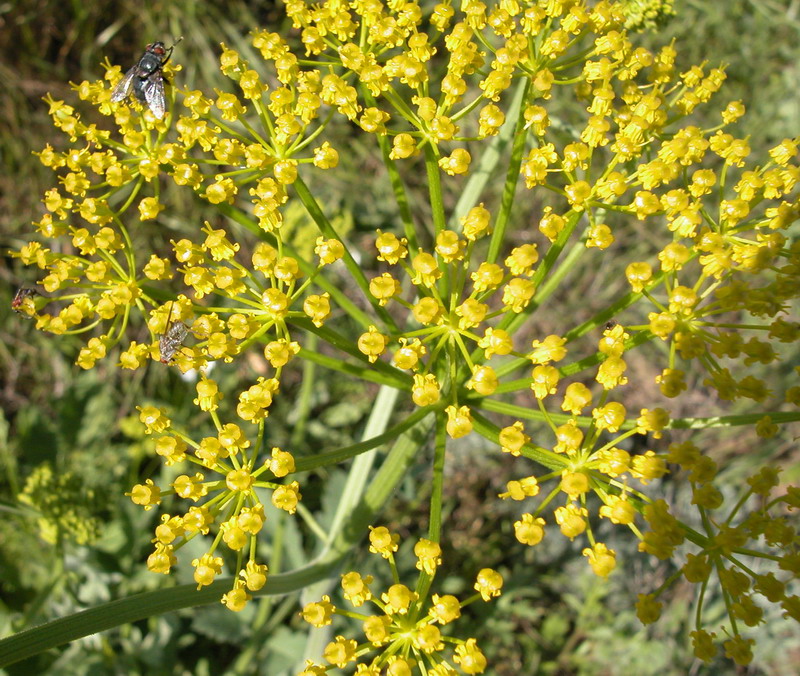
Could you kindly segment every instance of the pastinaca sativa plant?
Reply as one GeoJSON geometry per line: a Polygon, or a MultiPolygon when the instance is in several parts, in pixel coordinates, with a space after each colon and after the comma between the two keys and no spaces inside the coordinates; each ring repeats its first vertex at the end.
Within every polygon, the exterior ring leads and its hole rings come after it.
{"type": "Polygon", "coordinates": [[[124,70],[107,63],[104,80],[78,83],[72,103],[47,98],[54,125],[70,140],[66,151],[46,147],[37,155],[56,175],[33,239],[13,254],[38,272],[35,286],[18,294],[14,307],[44,332],[88,336],[76,362],[85,370],[108,358],[121,369],[173,369],[195,374],[196,405],[208,421],[207,429],[177,423],[167,410],[143,401],[136,407],[158,457],[177,470],[168,486],[145,478],[128,493],[135,504],[160,513],[147,568],[168,575],[188,540],[203,540],[205,553],[192,560],[198,592],[179,588],[144,597],[136,611],[117,612],[105,625],[219,598],[233,612],[262,596],[290,592],[339,574],[338,563],[369,535],[369,549],[391,565],[395,583],[381,591],[371,576],[349,571],[340,580],[346,605],[335,606],[328,595],[304,606],[303,617],[315,627],[327,626],[336,614],[363,619],[363,636],[339,636],[298,668],[304,676],[354,668],[358,674],[475,674],[490,668],[475,639],[458,638],[449,629],[465,605],[497,597],[505,581],[495,569],[463,570],[475,595],[436,594],[435,576],[448,530],[441,508],[450,454],[469,435],[516,459],[498,500],[519,501],[508,548],[538,547],[545,537],[577,539],[594,574],[606,578],[618,563],[612,539],[634,537],[643,558],[676,561],[675,574],[630,601],[644,624],[658,619],[662,596],[682,577],[698,588],[693,653],[710,662],[720,649],[739,665],[753,659],[749,631],[775,603],[790,623],[800,620],[800,599],[790,591],[800,569],[797,534],[790,522],[800,491],[781,483],[779,468],[765,463],[738,486],[719,485],[711,441],[716,431],[737,427],[762,439],[792,438],[786,426],[800,419],[800,385],[782,385],[800,327],[792,318],[800,288],[798,139],[784,139],[756,161],[739,129],[745,105],[723,99],[724,70],[703,64],[679,68],[675,44],[653,51],[637,46],[623,4],[609,0],[467,1],[430,6],[404,0],[285,1],[289,31],[252,30],[248,57],[222,44],[220,87],[202,92],[180,78],[179,52],[166,64],[166,113],[147,96],[147,73],[120,102],[110,96],[124,70]],[[269,443],[270,408],[282,392],[282,375],[303,359],[331,378],[362,379],[377,392],[362,442],[343,448],[280,448],[269,443]],[[387,180],[395,219],[370,236],[343,236],[320,194],[357,138],[384,168],[362,184],[387,180]],[[399,537],[380,524],[380,511],[409,467],[429,462],[432,481],[428,527],[415,546],[419,579],[402,581],[395,560],[399,537]],[[266,564],[265,504],[298,518],[319,543],[317,557],[302,569],[271,575],[266,564]],[[302,501],[304,475],[326,465],[353,462],[332,528],[322,529],[302,501]],[[222,391],[209,367],[216,362],[240,362],[255,355],[269,366],[241,392],[222,391]],[[666,476],[690,487],[695,521],[679,518],[661,490],[666,476]],[[177,189],[192,193],[219,217],[215,224],[173,210],[168,197],[177,189]],[[703,600],[711,590],[723,597],[729,620],[720,635],[703,625],[703,600]],[[299,204],[319,231],[312,246],[290,236],[285,214],[299,204]],[[165,217],[184,228],[169,250],[156,251],[150,242],[165,217]],[[571,279],[590,265],[596,296],[570,294],[571,279]],[[708,416],[680,417],[687,396],[702,397],[708,416]],[[692,121],[711,106],[720,112],[711,129],[692,121]]]}

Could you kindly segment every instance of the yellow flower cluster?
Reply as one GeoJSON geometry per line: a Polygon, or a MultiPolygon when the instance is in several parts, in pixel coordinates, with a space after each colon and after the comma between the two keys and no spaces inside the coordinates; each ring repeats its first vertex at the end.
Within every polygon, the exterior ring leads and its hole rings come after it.
{"type": "MultiPolygon", "coordinates": [[[[327,665],[308,661],[299,676],[322,676],[332,665],[340,668],[355,667],[355,673],[370,676],[421,673],[437,676],[484,673],[488,663],[473,637],[465,640],[444,635],[442,629],[459,618],[462,609],[480,599],[486,602],[500,595],[503,584],[503,577],[491,568],[479,571],[474,585],[475,595],[462,602],[452,595],[427,594],[436,571],[442,561],[440,545],[427,539],[420,539],[414,547],[420,578],[415,590],[397,581],[382,593],[374,591],[374,577],[354,572],[343,574],[341,584],[344,597],[356,610],[368,604],[378,610],[378,615],[340,609],[333,605],[329,596],[305,606],[301,614],[306,622],[316,627],[331,625],[335,614],[361,621],[365,638],[364,644],[339,635],[325,647],[323,655],[327,665]],[[454,646],[451,658],[447,656],[446,645],[454,646]],[[368,655],[376,651],[380,654],[368,659],[368,655]]],[[[399,580],[394,558],[400,538],[383,527],[370,527],[370,551],[386,559],[391,567],[394,580],[399,580]]]]}
{"type": "MultiPolygon", "coordinates": [[[[344,359],[324,358],[329,367],[406,389],[415,405],[439,416],[441,436],[454,440],[476,431],[508,453],[537,461],[547,472],[510,481],[501,497],[526,501],[552,479],[556,485],[537,507],[513,524],[518,541],[535,546],[545,537],[546,506],[565,538],[588,537],[584,554],[595,573],[606,578],[616,566],[616,554],[591,533],[591,513],[631,529],[646,553],[665,558],[687,539],[701,548],[702,565],[715,568],[731,600],[730,617],[754,619],[748,585],[796,616],[796,601],[749,577],[746,585],[728,574],[744,539],[781,529],[779,516],[756,511],[741,533],[729,523],[705,535],[692,533],[671,514],[667,504],[630,487],[629,481],[656,482],[673,463],[687,472],[700,513],[722,506],[714,463],[699,449],[672,445],[666,454],[625,450],[636,433],[658,440],[676,421],[660,406],[630,414],[624,402],[631,377],[625,356],[635,347],[663,341],[666,348],[652,358],[661,395],[673,400],[690,387],[690,373],[706,373],[702,386],[723,402],[742,400],[764,408],[755,432],[766,439],[799,416],[800,386],[777,392],[754,369],[779,363],[783,347],[800,339],[800,326],[788,313],[799,294],[800,247],[789,231],[800,215],[798,137],[777,143],[765,164],[750,160],[749,143],[733,133],[745,106],[723,101],[718,125],[708,130],[690,123],[689,116],[722,88],[724,70],[694,66],[681,73],[673,44],[653,52],[632,43],[620,2],[560,0],[437,3],[428,12],[417,2],[284,1],[306,58],[277,33],[256,29],[250,39],[260,58],[250,62],[223,44],[219,67],[237,92],[170,89],[173,111],[162,119],[109,99],[120,69],[108,65],[105,82],[77,84],[77,95],[113,121],[112,131],[85,124],[72,106],[48,98],[53,122],[76,146],[61,153],[48,146],[38,157],[58,174],[58,186],[46,192],[38,233],[59,245],[25,244],[14,255],[40,270],[44,295],[21,298],[19,310],[36,318],[36,327],[57,334],[99,331],[81,351],[77,363],[88,369],[121,344],[119,366],[135,370],[154,360],[198,371],[214,360],[231,361],[257,342],[273,371],[240,395],[236,415],[260,430],[250,453],[247,433],[215,417],[221,392],[204,376],[198,384],[197,405],[213,417],[219,435],[198,443],[171,429],[165,414],[145,405],[140,414],[168,463],[188,460],[225,476],[209,482],[203,473],[178,477],[173,492],[196,501],[219,490],[206,509],[167,519],[150,568],[166,572],[172,564],[172,539],[195,535],[221,517],[227,545],[257,534],[237,522],[245,508],[249,525],[261,519],[255,488],[272,488],[281,508],[291,504],[290,488],[256,480],[274,462],[255,467],[263,426],[286,364],[302,352],[296,332],[313,331],[344,359]],[[320,136],[337,113],[376,139],[392,179],[402,221],[393,232],[376,232],[374,276],[331,225],[302,178],[306,171],[335,169],[340,152],[320,136]],[[530,320],[585,253],[605,256],[611,273],[625,282],[624,293],[592,317],[585,307],[552,312],[559,332],[541,335],[530,320]],[[161,255],[138,243],[150,224],[177,217],[161,199],[160,180],[166,178],[203,199],[236,224],[229,229],[187,223],[188,234],[161,255]],[[510,156],[501,198],[477,196],[453,218],[446,217],[445,180],[459,184],[486,142],[510,129],[510,156]],[[296,197],[320,231],[313,261],[294,251],[283,235],[284,208],[296,197]],[[431,224],[415,222],[400,174],[425,164],[431,224]],[[641,222],[647,260],[633,260],[616,239],[630,221],[641,222]],[[550,198],[534,215],[515,194],[517,184],[550,198]],[[582,111],[567,123],[549,101],[559,95],[577,101],[582,111]],[[340,313],[360,324],[360,335],[341,335],[328,321],[340,313]],[[138,315],[148,323],[150,342],[127,341],[128,328],[138,315]],[[353,300],[327,276],[332,264],[351,275],[353,300]],[[605,325],[596,349],[581,355],[581,338],[605,325]],[[532,444],[523,420],[535,420],[543,430],[532,444]],[[514,219],[532,223],[510,240],[514,219]],[[487,412],[509,418],[501,428],[483,416],[487,412]],[[510,405],[502,396],[512,393],[529,406],[510,405]],[[639,514],[651,528],[643,535],[634,523],[639,514]],[[173,289],[177,274],[187,294],[173,289]]],[[[376,602],[386,615],[377,645],[385,645],[395,625],[406,656],[437,652],[406,617],[398,595],[376,602]]],[[[338,638],[328,662],[339,666],[357,661],[363,648],[338,638]]],[[[222,565],[213,548],[196,565],[199,585],[208,584],[222,565]]],[[[770,536],[790,575],[798,573],[788,536],[770,536]]],[[[133,490],[134,501],[149,507],[159,503],[159,490],[146,482],[133,490]]],[[[464,643],[460,667],[481,662],[464,643]]],[[[654,598],[644,597],[641,618],[654,618],[654,598]]],[[[698,655],[708,656],[709,636],[697,634],[698,655]]],[[[744,664],[747,652],[737,642],[728,653],[744,664]]],[[[228,601],[236,607],[247,594],[241,586],[228,601]]],[[[702,580],[696,564],[686,579],[702,580]]]]}
{"type": "Polygon", "coordinates": [[[165,497],[171,495],[196,503],[180,514],[164,513],[155,531],[155,548],[147,560],[148,570],[166,575],[177,562],[176,551],[199,535],[208,535],[214,528],[216,536],[206,553],[192,561],[198,588],[211,584],[222,571],[224,559],[215,554],[221,545],[238,555],[233,587],[221,600],[230,610],[241,611],[253,593],[263,588],[267,580],[268,566],[257,563],[257,543],[267,518],[264,505],[267,495],[275,508],[294,514],[301,498],[298,481],[283,483],[277,481],[296,471],[292,454],[275,446],[267,456],[264,452],[264,418],[267,405],[263,391],[254,395],[253,388],[241,394],[237,411],[241,421],[253,422],[254,407],[264,406],[258,422],[258,434],[253,444],[238,423],[222,423],[217,413],[218,403],[222,396],[215,381],[203,377],[197,384],[198,397],[194,402],[212,418],[218,434],[195,441],[190,435],[175,428],[164,410],[151,405],[136,407],[147,434],[153,435],[155,451],[168,466],[187,463],[196,465],[198,472],[177,475],[171,483],[169,490],[163,490],[150,479],[133,487],[129,495],[132,501],[148,510],[160,505],[165,497]]]}

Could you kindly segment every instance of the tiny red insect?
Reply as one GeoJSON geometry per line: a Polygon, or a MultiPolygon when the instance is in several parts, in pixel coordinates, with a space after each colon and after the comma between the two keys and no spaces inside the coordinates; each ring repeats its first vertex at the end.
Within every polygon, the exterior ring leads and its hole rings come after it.
{"type": "Polygon", "coordinates": [[[13,311],[21,315],[27,319],[32,319],[35,308],[32,301],[30,303],[26,303],[27,299],[32,299],[34,296],[39,295],[39,292],[32,288],[24,287],[20,287],[17,291],[11,303],[11,307],[13,311]],[[25,309],[26,305],[30,305],[32,312],[25,309]]]}

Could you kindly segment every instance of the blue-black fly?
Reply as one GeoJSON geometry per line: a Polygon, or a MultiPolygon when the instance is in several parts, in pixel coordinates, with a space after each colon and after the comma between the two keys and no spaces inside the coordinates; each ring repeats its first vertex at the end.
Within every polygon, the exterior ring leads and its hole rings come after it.
{"type": "Polygon", "coordinates": [[[163,42],[155,42],[148,45],[136,65],[132,67],[115,87],[111,94],[111,102],[119,102],[125,100],[132,93],[139,102],[147,106],[156,118],[163,119],[166,109],[166,103],[164,87],[164,79],[162,70],[168,61],[175,46],[183,38],[179,38],[170,48],[166,49],[163,42]]]}

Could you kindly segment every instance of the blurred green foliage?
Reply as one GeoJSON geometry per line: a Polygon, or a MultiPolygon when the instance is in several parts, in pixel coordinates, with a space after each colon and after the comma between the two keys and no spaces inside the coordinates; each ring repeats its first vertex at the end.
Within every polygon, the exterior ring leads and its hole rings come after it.
{"type": "MultiPolygon", "coordinates": [[[[147,572],[144,565],[153,518],[132,506],[123,494],[137,480],[158,470],[132,408],[145,402],[167,407],[176,420],[191,426],[193,386],[163,369],[131,376],[107,366],[83,373],[73,365],[77,343],[68,337],[50,341],[8,310],[14,289],[24,281],[4,253],[0,267],[0,502],[0,628],[4,635],[112,598],[191,580],[190,570],[165,579],[147,572]],[[70,528],[74,515],[86,516],[91,529],[70,528]],[[52,476],[71,476],[63,484],[52,476]]],[[[680,586],[658,624],[645,630],[622,600],[649,586],[648,580],[673,573],[668,563],[651,564],[618,544],[618,562],[625,567],[604,584],[587,569],[578,549],[558,537],[536,550],[508,549],[515,506],[497,501],[504,460],[478,446],[466,448],[445,483],[450,527],[437,589],[450,594],[463,591],[463,579],[490,565],[513,581],[498,603],[477,607],[461,621],[464,635],[477,635],[497,675],[723,674],[723,663],[697,667],[687,646],[691,622],[680,586]]],[[[256,25],[285,30],[281,13],[272,2],[233,1],[224,3],[158,2],[61,3],[54,0],[24,0],[0,5],[0,248],[25,238],[51,176],[30,153],[49,143],[60,146],[40,97],[71,98],[70,83],[98,76],[102,58],[128,65],[150,40],[184,36],[174,59],[183,66],[179,79],[197,89],[217,85],[219,42],[225,42],[249,57],[248,31],[256,25]]],[[[306,628],[297,617],[297,597],[253,603],[238,616],[218,606],[152,618],[14,666],[8,674],[284,674],[304,649],[306,628]]],[[[800,14],[795,0],[730,0],[725,3],[675,0],[675,17],[662,21],[657,32],[639,36],[646,45],[660,45],[676,37],[680,65],[728,63],[727,98],[745,100],[752,148],[759,149],[800,129],[800,14]]],[[[354,441],[369,409],[372,393],[344,380],[306,371],[284,380],[289,392],[278,400],[270,419],[270,443],[291,445],[298,456],[354,441]]],[[[339,214],[337,228],[358,233],[392,226],[393,208],[389,189],[371,149],[348,139],[349,152],[329,184],[315,187],[319,200],[339,214]]],[[[750,674],[789,674],[800,661],[800,634],[778,618],[770,618],[759,630],[763,635],[750,674]]],[[[426,524],[429,475],[408,477],[384,523],[403,535],[426,524]]],[[[333,469],[308,478],[303,490],[309,508],[322,511],[322,527],[344,482],[343,470],[333,469]]],[[[301,565],[304,536],[294,521],[271,514],[272,535],[283,543],[287,567],[301,565]]],[[[749,453],[748,440],[733,436],[716,451],[720,460],[749,453]]],[[[236,391],[240,374],[223,366],[215,376],[226,391],[236,391]]],[[[584,298],[592,290],[593,268],[587,264],[585,277],[569,285],[584,298]]],[[[784,466],[798,465],[796,448],[774,449],[784,466]]],[[[309,224],[287,217],[301,246],[309,224]]],[[[164,242],[185,225],[167,222],[164,242]]],[[[627,244],[636,247],[640,235],[632,225],[627,244]]],[[[705,606],[709,618],[720,605],[719,598],[705,606]]],[[[248,363],[248,377],[264,365],[248,363]]],[[[202,209],[186,209],[201,221],[202,209]]],[[[675,493],[675,504],[691,497],[675,493]]],[[[717,120],[697,120],[711,127],[717,120]]]]}

